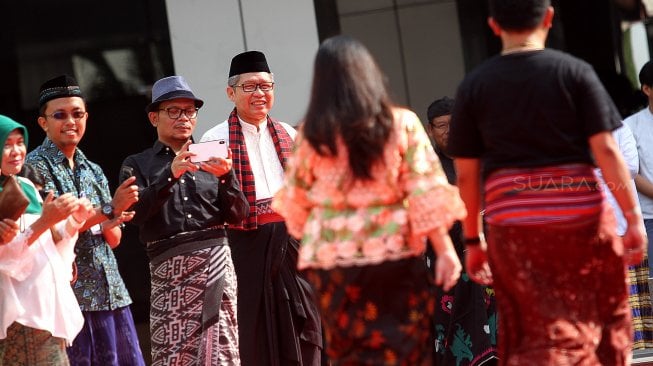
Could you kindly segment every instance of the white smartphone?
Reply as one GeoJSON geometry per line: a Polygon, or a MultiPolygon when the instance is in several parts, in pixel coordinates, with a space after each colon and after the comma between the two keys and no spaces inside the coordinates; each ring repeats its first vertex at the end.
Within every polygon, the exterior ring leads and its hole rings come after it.
{"type": "Polygon", "coordinates": [[[217,140],[207,141],[188,145],[188,151],[195,154],[194,156],[191,156],[190,161],[194,163],[207,161],[213,157],[217,157],[228,158],[228,153],[227,144],[225,140],[221,139],[222,140],[217,140]]]}

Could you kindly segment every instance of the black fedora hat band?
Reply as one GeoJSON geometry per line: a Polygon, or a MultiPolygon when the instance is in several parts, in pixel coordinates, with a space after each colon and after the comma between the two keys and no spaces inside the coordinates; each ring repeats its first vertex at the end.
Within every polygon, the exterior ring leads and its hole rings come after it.
{"type": "Polygon", "coordinates": [[[176,90],[163,94],[157,98],[152,103],[147,106],[146,111],[151,112],[162,102],[174,99],[179,99],[183,98],[190,99],[194,100],[196,107],[200,108],[204,104],[203,100],[197,98],[192,92],[185,90],[176,90]]]}

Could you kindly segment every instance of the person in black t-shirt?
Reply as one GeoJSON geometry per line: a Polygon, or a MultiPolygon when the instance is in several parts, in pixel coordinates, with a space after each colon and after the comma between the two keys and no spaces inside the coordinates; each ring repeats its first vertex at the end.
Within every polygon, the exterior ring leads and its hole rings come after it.
{"type": "Polygon", "coordinates": [[[629,181],[629,174],[610,131],[622,125],[618,112],[590,65],[567,54],[543,48],[555,13],[548,0],[490,0],[489,26],[502,39],[502,54],[488,60],[470,73],[460,85],[456,97],[447,152],[455,158],[459,189],[468,211],[463,227],[467,252],[466,269],[471,278],[483,284],[493,284],[496,293],[499,317],[499,357],[505,365],[598,364],[625,365],[630,357],[632,337],[624,265],[639,263],[643,257],[645,233],[629,181]],[[615,234],[612,212],[607,210],[593,170],[595,161],[601,169],[629,224],[622,244],[615,234]],[[482,207],[489,241],[483,240],[480,215],[482,207]]]}

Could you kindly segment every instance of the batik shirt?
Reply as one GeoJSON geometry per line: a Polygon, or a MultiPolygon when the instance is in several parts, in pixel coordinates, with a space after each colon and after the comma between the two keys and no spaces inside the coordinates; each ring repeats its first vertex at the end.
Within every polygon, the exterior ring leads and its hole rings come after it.
{"type": "Polygon", "coordinates": [[[338,156],[321,156],[313,149],[300,131],[296,143],[296,150],[288,165],[284,186],[274,197],[273,208],[285,218],[289,233],[302,239],[298,264],[300,269],[309,267],[327,269],[339,266],[369,265],[419,255],[425,251],[425,236],[431,231],[442,227],[449,228],[454,221],[465,217],[466,211],[456,187],[449,185],[440,163],[418,118],[414,113],[404,109],[394,109],[394,130],[384,149],[383,163],[373,166],[371,180],[353,180],[348,164],[348,152],[341,138],[337,140],[338,156]]]}
{"type": "MultiPolygon", "coordinates": [[[[94,311],[111,310],[131,304],[131,299],[118,270],[118,266],[114,254],[101,233],[93,234],[90,229],[80,233],[75,247],[78,278],[73,287],[76,296],[82,311],[94,311]]],[[[43,143],[27,155],[26,163],[38,170],[43,176],[45,182],[44,191],[53,190],[56,196],[66,193],[71,193],[78,197],[87,197],[95,208],[111,201],[111,197],[108,185],[108,181],[100,167],[88,160],[81,150],[77,148],[73,158],[75,167],[71,169],[65,156],[56,146],[53,142],[46,138],[43,143]]]]}

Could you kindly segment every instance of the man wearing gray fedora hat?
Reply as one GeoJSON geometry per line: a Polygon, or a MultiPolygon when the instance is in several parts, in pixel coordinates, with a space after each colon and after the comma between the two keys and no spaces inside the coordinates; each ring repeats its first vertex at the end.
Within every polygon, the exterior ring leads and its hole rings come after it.
{"type": "Polygon", "coordinates": [[[231,157],[210,157],[207,161],[193,162],[194,154],[188,150],[196,124],[198,111],[204,102],[195,96],[185,79],[180,76],[171,76],[159,80],[153,85],[151,102],[146,109],[150,123],[156,128],[158,138],[153,146],[124,160],[120,174],[121,182],[135,176],[140,199],[132,208],[135,212],[132,223],[138,225],[140,239],[145,245],[150,262],[151,290],[150,328],[153,365],[191,364],[196,365],[240,365],[236,311],[236,280],[224,224],[238,223],[246,216],[249,206],[231,166],[231,157]]]}
{"type": "Polygon", "coordinates": [[[243,366],[317,365],[321,363],[322,340],[320,318],[314,302],[311,287],[297,271],[298,242],[289,235],[283,218],[271,209],[272,198],[283,183],[284,166],[292,150],[293,140],[296,134],[293,127],[270,117],[269,113],[274,103],[274,80],[264,53],[257,51],[247,51],[234,56],[231,62],[227,84],[226,93],[235,106],[227,120],[206,132],[200,141],[227,140],[233,154],[234,170],[250,205],[250,212],[244,220],[227,228],[238,282],[238,315],[241,358],[243,366]]]}

